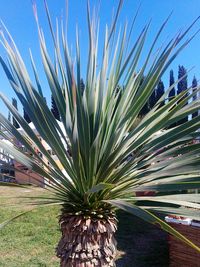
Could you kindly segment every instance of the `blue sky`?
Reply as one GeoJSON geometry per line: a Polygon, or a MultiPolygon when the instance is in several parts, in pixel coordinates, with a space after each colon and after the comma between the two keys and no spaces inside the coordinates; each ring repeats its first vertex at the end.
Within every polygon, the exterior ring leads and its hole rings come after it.
{"type": "MultiPolygon", "coordinates": [[[[140,11],[133,34],[133,39],[147,22],[152,18],[146,50],[161,23],[173,11],[172,16],[160,40],[160,45],[167,39],[177,33],[178,30],[183,29],[189,25],[194,19],[200,15],[200,0],[167,0],[124,0],[124,5],[119,20],[121,24],[132,17],[141,2],[141,7],[140,11]]],[[[0,17],[7,27],[12,35],[27,65],[30,70],[29,55],[28,49],[31,48],[34,57],[40,74],[44,92],[49,102],[49,95],[48,85],[45,80],[39,54],[39,48],[37,36],[37,32],[33,14],[31,0],[15,0],[9,1],[5,0],[1,0],[0,11],[0,17]]],[[[68,32],[69,42],[74,44],[76,23],[79,25],[82,44],[82,52],[87,58],[87,33],[86,10],[86,0],[68,0],[69,4],[69,11],[68,32]]],[[[175,61],[171,67],[163,78],[166,88],[168,84],[169,70],[172,68],[175,74],[175,79],[177,76],[178,64],[183,65],[188,69],[195,65],[195,69],[190,74],[188,79],[190,84],[194,73],[199,80],[200,78],[200,33],[175,61]]],[[[110,22],[113,8],[117,6],[118,0],[101,0],[100,21],[100,25],[102,33],[106,22],[110,22]]],[[[65,0],[47,0],[52,19],[59,18],[65,13],[65,0]]],[[[43,0],[36,0],[39,16],[40,23],[46,35],[47,42],[51,50],[50,36],[47,24],[47,20],[44,11],[43,0]]],[[[14,95],[10,87],[2,70],[0,68],[0,91],[4,92],[11,100],[14,95]]],[[[6,114],[8,113],[0,102],[0,111],[6,114]]],[[[193,32],[200,27],[200,20],[192,31],[193,32]]],[[[1,46],[0,48],[0,55],[5,55],[1,46]]],[[[99,1],[91,0],[92,6],[99,1]]],[[[83,60],[83,69],[85,69],[84,62],[83,60]]]]}

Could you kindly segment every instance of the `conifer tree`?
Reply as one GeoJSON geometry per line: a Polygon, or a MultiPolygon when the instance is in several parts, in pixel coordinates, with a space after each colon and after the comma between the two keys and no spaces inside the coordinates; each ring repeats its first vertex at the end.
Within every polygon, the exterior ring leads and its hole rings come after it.
{"type": "Polygon", "coordinates": [[[176,87],[178,87],[177,94],[179,94],[184,91],[187,90],[188,86],[187,77],[187,71],[184,66],[179,65],[178,74],[178,79],[182,78],[181,81],[178,82],[178,86],[176,87]],[[181,77],[186,76],[183,78],[181,77]]]}
{"type": "MultiPolygon", "coordinates": [[[[184,91],[187,90],[188,86],[187,77],[187,71],[184,66],[179,65],[178,74],[178,79],[182,78],[181,81],[178,82],[178,86],[176,87],[178,87],[177,94],[179,94],[184,91]]],[[[177,121],[177,125],[183,124],[184,123],[188,121],[188,116],[186,116],[186,117],[182,119],[178,122],[177,121]]],[[[183,96],[185,97],[188,95],[183,96]]],[[[188,103],[184,104],[187,105],[187,104],[188,103]]]]}
{"type": "MultiPolygon", "coordinates": [[[[173,70],[170,70],[170,77],[169,86],[172,86],[175,82],[173,70]]],[[[172,100],[175,96],[175,87],[173,87],[169,93],[168,98],[169,96],[169,101],[172,100]]]]}
{"type": "Polygon", "coordinates": [[[51,111],[56,119],[60,121],[60,115],[55,101],[52,95],[51,96],[51,111]]]}
{"type": "Polygon", "coordinates": [[[83,79],[81,79],[80,82],[80,87],[81,93],[83,96],[83,93],[85,89],[85,85],[83,79]]]}
{"type": "MultiPolygon", "coordinates": [[[[173,70],[170,70],[169,86],[170,87],[175,83],[174,74],[173,70]]],[[[169,93],[168,98],[169,98],[169,102],[170,101],[175,97],[176,93],[175,87],[173,87],[169,93]]],[[[170,128],[168,129],[175,127],[176,125],[176,123],[171,124],[168,128],[170,128]]]]}
{"type": "Polygon", "coordinates": [[[11,114],[9,110],[8,115],[8,121],[11,122],[11,114]]]}
{"type": "MultiPolygon", "coordinates": [[[[14,109],[18,110],[17,101],[15,98],[12,98],[12,105],[16,108],[14,109]]],[[[13,126],[16,128],[19,128],[20,127],[18,123],[14,117],[12,118],[13,122],[13,126]]]]}
{"type": "Polygon", "coordinates": [[[156,91],[155,88],[151,95],[149,99],[149,106],[150,110],[153,108],[157,101],[156,96],[156,91]]]}
{"type": "Polygon", "coordinates": [[[28,114],[24,108],[23,109],[23,115],[24,119],[28,122],[26,123],[30,123],[31,121],[31,120],[28,114]]]}
{"type": "MultiPolygon", "coordinates": [[[[162,80],[160,80],[155,91],[156,95],[156,104],[158,102],[163,95],[165,90],[164,89],[164,82],[163,84],[162,80]]],[[[162,101],[159,106],[163,106],[164,105],[164,101],[162,101]]]]}
{"type": "MultiPolygon", "coordinates": [[[[192,92],[194,93],[196,90],[197,92],[197,85],[198,85],[196,77],[194,75],[192,82],[192,89],[193,87],[192,92]]],[[[192,114],[192,118],[196,117],[197,115],[198,117],[198,111],[197,111],[192,114]]],[[[193,100],[194,102],[197,98],[197,94],[196,92],[195,95],[193,96],[193,100]]]]}
{"type": "Polygon", "coordinates": [[[143,107],[140,112],[139,115],[141,117],[145,116],[149,111],[150,110],[149,107],[149,103],[147,102],[143,107]]]}
{"type": "MultiPolygon", "coordinates": [[[[139,117],[143,117],[150,111],[149,104],[149,99],[142,108],[139,114],[139,117]]],[[[144,80],[144,77],[143,77],[140,82],[140,86],[141,86],[144,80]]]]}

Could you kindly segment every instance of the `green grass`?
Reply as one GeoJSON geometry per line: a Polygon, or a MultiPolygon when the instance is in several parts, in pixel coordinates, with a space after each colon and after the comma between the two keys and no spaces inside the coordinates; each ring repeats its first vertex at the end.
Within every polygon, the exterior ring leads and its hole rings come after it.
{"type": "MultiPolygon", "coordinates": [[[[59,207],[43,207],[26,214],[24,216],[20,217],[3,229],[0,233],[0,266],[3,267],[34,267],[38,266],[44,267],[46,266],[51,267],[59,265],[59,261],[55,255],[55,248],[60,236],[59,227],[57,221],[57,217],[59,213],[59,207]]],[[[27,209],[27,208],[23,203],[14,207],[6,207],[5,203],[10,203],[15,204],[20,201],[13,198],[23,194],[24,196],[31,195],[41,195],[43,189],[35,189],[27,190],[15,188],[8,188],[2,187],[0,191],[1,196],[6,197],[12,195],[11,199],[0,199],[1,203],[0,214],[0,220],[3,221],[10,218],[27,209]]]]}
{"type": "Polygon", "coordinates": [[[11,267],[18,266],[24,267],[33,266],[58,266],[58,261],[55,256],[55,246],[59,238],[59,233],[58,228],[56,224],[56,220],[55,215],[57,212],[57,210],[53,208],[49,208],[48,212],[44,209],[39,210],[16,220],[16,222],[9,225],[3,231],[0,236],[1,249],[0,256],[0,266],[7,266],[11,267]]]}
{"type": "MultiPolygon", "coordinates": [[[[55,255],[55,248],[60,236],[58,221],[59,207],[43,207],[29,213],[17,219],[0,231],[0,267],[59,267],[59,261],[55,255]]],[[[123,212],[118,213],[119,221],[119,230],[117,234],[119,253],[119,258],[122,257],[117,262],[117,267],[164,267],[168,266],[168,260],[166,236],[163,232],[152,226],[141,221],[135,217],[123,212]]],[[[10,218],[27,209],[23,201],[19,201],[16,197],[21,196],[33,196],[46,194],[43,189],[30,187],[30,190],[10,187],[0,187],[0,222],[10,218]],[[6,197],[13,196],[10,198],[6,197]]]]}

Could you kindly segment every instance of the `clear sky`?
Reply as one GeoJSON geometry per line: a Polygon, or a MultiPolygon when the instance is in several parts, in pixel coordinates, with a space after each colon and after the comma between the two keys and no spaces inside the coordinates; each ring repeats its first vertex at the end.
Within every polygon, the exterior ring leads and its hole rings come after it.
{"type": "MultiPolygon", "coordinates": [[[[124,0],[124,5],[119,20],[122,24],[127,18],[128,22],[133,15],[141,2],[141,8],[133,34],[133,39],[137,34],[148,21],[152,18],[151,27],[149,33],[149,42],[147,42],[147,47],[161,24],[168,15],[173,11],[172,16],[164,33],[161,38],[160,44],[168,38],[176,34],[178,30],[183,29],[189,25],[196,17],[200,16],[200,0],[124,0]]],[[[29,56],[28,48],[31,48],[34,57],[38,68],[43,86],[43,90],[49,102],[49,93],[48,86],[44,77],[43,69],[40,61],[39,50],[36,27],[32,10],[31,0],[0,0],[0,17],[7,27],[12,35],[29,69],[30,69],[29,56]]],[[[75,30],[76,24],[79,25],[82,44],[82,54],[87,58],[87,33],[86,10],[86,0],[68,0],[69,6],[68,36],[70,43],[74,44],[75,30]]],[[[188,69],[195,65],[195,69],[190,74],[188,79],[190,84],[194,73],[199,80],[200,78],[200,32],[197,36],[171,66],[171,67],[163,78],[166,88],[168,85],[169,70],[172,68],[174,70],[175,78],[177,78],[178,64],[183,65],[188,69]]],[[[110,22],[113,8],[117,6],[118,0],[101,0],[100,20],[102,33],[106,22],[110,22]]],[[[60,18],[65,12],[65,0],[47,0],[50,12],[53,20],[57,17],[60,18]]],[[[44,11],[43,0],[36,0],[39,16],[40,23],[45,33],[47,32],[46,37],[47,42],[51,48],[49,31],[47,25],[47,20],[44,11]]],[[[2,91],[11,99],[15,95],[10,87],[2,70],[0,68],[0,91],[2,91]]],[[[8,113],[0,102],[0,111],[6,114],[8,113]]],[[[192,31],[193,32],[200,27],[200,20],[192,31]]],[[[0,46],[0,54],[4,56],[4,51],[0,46]]],[[[91,0],[92,5],[99,1],[91,0]]],[[[83,68],[85,63],[83,60],[83,68]]]]}

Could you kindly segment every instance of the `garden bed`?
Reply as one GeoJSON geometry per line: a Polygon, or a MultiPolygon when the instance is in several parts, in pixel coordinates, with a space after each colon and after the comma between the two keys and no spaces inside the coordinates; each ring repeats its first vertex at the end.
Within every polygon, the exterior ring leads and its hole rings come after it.
{"type": "MultiPolygon", "coordinates": [[[[200,265],[200,253],[197,252],[193,249],[184,243],[180,241],[174,237],[170,235],[169,238],[169,247],[170,267],[199,267],[200,265]]],[[[195,244],[200,247],[200,221],[193,220],[188,218],[178,217],[166,217],[166,221],[174,228],[178,231],[185,236],[195,244]]]]}

